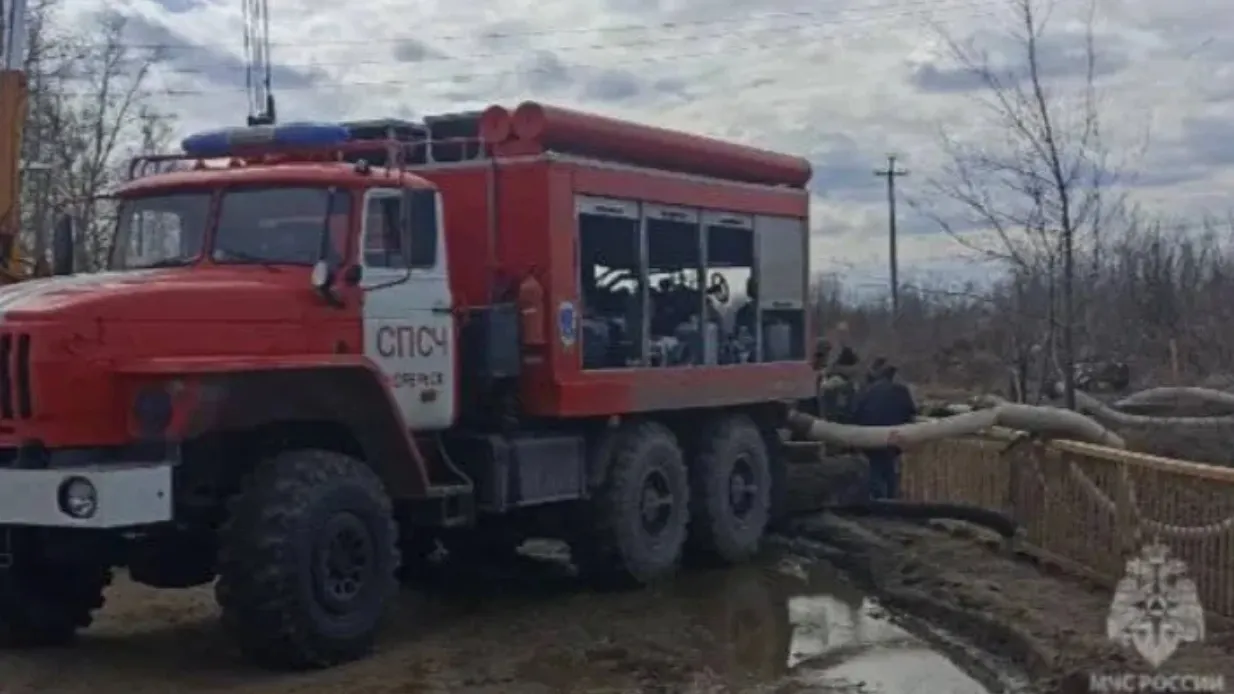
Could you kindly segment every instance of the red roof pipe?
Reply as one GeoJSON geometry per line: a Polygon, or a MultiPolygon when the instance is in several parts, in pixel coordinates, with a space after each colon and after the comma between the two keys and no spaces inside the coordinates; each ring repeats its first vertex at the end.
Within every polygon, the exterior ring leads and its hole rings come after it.
{"type": "Polygon", "coordinates": [[[537,144],[543,149],[626,162],[632,164],[753,183],[804,187],[810,179],[813,169],[807,159],[715,139],[532,102],[524,102],[517,107],[510,118],[510,127],[518,140],[537,144]]]}
{"type": "Polygon", "coordinates": [[[490,146],[495,146],[503,143],[512,138],[513,134],[512,130],[511,115],[507,109],[499,105],[492,105],[482,113],[479,123],[479,133],[483,142],[490,146]]]}

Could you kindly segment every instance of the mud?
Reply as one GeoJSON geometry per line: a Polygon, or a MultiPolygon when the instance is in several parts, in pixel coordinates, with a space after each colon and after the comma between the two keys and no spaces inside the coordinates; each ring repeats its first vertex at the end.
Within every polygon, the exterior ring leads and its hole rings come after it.
{"type": "MultiPolygon", "coordinates": [[[[187,694],[228,691],[243,694],[329,693],[392,694],[463,692],[474,694],[547,694],[557,692],[677,694],[919,693],[976,694],[987,692],[1066,694],[1088,691],[1088,675],[1148,671],[1140,656],[1107,641],[1104,634],[1111,593],[1036,565],[979,535],[956,536],[954,528],[867,519],[857,522],[814,513],[794,520],[791,535],[775,538],[766,561],[731,571],[687,571],[670,584],[640,592],[599,594],[585,591],[569,572],[562,549],[547,543],[529,546],[531,556],[510,565],[448,569],[402,595],[376,653],[367,660],[325,672],[275,675],[246,666],[219,630],[211,590],[155,591],[119,578],[95,624],[74,648],[0,656],[0,693],[162,694],[172,687],[187,694]]],[[[1232,639],[1210,620],[1206,643],[1184,645],[1163,671],[1225,676],[1234,691],[1232,639]]],[[[804,508],[821,502],[807,484],[794,484],[794,506],[804,508]]],[[[835,490],[856,476],[851,468],[822,486],[835,490]]]]}
{"type": "Polygon", "coordinates": [[[934,691],[980,694],[987,689],[931,647],[936,636],[917,637],[833,570],[803,558],[773,554],[755,565],[727,571],[690,571],[666,587],[634,593],[598,594],[583,591],[548,546],[531,549],[538,556],[515,565],[449,571],[403,596],[378,652],[368,660],[326,672],[277,676],[257,671],[243,664],[219,631],[210,590],[156,591],[119,579],[95,625],[71,650],[8,654],[0,662],[0,690],[7,694],[31,692],[161,694],[173,685],[181,692],[277,693],[346,691],[361,694],[428,692],[515,693],[582,692],[769,692],[911,692],[926,678],[934,691]]]}
{"type": "MultiPolygon", "coordinates": [[[[935,523],[918,525],[882,520],[854,521],[822,515],[796,520],[789,546],[804,554],[833,560],[892,609],[902,610],[961,637],[1015,665],[1029,677],[1029,690],[1045,694],[1089,692],[1091,675],[1148,674],[1154,672],[1136,652],[1106,639],[1106,623],[1112,597],[1110,589],[1074,579],[1017,551],[1014,546],[963,525],[935,523]]],[[[1227,625],[1209,617],[1205,641],[1183,645],[1156,673],[1223,677],[1229,691],[1234,691],[1234,637],[1227,625]]],[[[1146,689],[1136,691],[1187,691],[1146,689]]]]}

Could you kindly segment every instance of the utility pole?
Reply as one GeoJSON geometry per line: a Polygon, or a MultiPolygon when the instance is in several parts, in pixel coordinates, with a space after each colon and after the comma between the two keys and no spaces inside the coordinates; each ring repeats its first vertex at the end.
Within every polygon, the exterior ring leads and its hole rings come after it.
{"type": "Polygon", "coordinates": [[[889,219],[889,262],[891,293],[893,317],[899,317],[898,259],[895,178],[910,174],[907,170],[895,168],[897,157],[889,154],[887,158],[888,164],[885,170],[875,170],[875,175],[886,179],[886,183],[889,219]]]}

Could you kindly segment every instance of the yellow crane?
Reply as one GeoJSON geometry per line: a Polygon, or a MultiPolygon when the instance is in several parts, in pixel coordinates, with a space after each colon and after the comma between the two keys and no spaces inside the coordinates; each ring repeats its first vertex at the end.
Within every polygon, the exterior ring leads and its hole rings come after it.
{"type": "Polygon", "coordinates": [[[25,278],[17,237],[20,223],[20,181],[22,173],[21,146],[27,111],[28,85],[24,67],[26,20],[26,0],[0,0],[0,283],[11,283],[25,278]]]}

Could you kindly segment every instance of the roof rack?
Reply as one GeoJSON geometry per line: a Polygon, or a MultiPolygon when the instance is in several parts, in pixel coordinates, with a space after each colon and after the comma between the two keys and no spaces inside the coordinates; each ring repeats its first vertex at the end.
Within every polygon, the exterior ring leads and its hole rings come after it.
{"type": "Polygon", "coordinates": [[[273,146],[269,141],[278,127],[302,127],[306,124],[230,129],[216,132],[219,136],[232,135],[237,139],[232,151],[213,158],[186,152],[137,156],[130,162],[127,181],[166,173],[234,167],[270,165],[289,162],[340,161],[353,163],[363,160],[374,166],[409,168],[431,164],[485,160],[490,156],[490,148],[480,135],[480,111],[426,117],[423,122],[392,118],[350,121],[333,126],[336,130],[341,127],[348,133],[348,141],[319,144],[273,146]]]}
{"type": "MultiPolygon", "coordinates": [[[[381,140],[392,140],[410,146],[404,148],[404,165],[408,166],[481,160],[490,157],[489,148],[480,136],[481,111],[466,112],[425,117],[422,123],[392,118],[347,122],[340,124],[351,132],[352,141],[381,140]]],[[[390,156],[377,159],[365,156],[369,163],[378,166],[386,166],[390,156]]]]}

